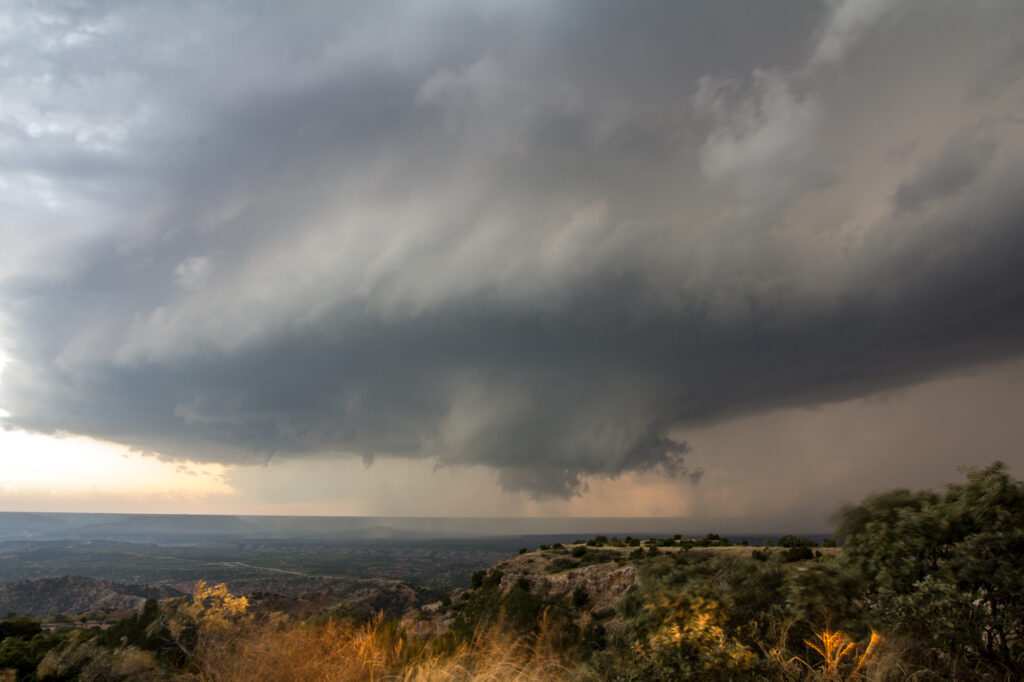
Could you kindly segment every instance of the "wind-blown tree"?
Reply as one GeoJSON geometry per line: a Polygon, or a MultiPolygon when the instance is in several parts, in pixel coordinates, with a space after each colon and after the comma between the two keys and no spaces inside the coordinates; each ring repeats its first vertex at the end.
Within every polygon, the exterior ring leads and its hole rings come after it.
{"type": "Polygon", "coordinates": [[[845,541],[844,560],[863,573],[867,587],[865,600],[880,623],[919,642],[933,660],[951,662],[962,672],[983,667],[997,674],[1016,677],[1024,674],[1024,483],[1011,478],[1005,465],[999,462],[968,474],[965,483],[950,485],[944,494],[898,490],[868,497],[859,505],[840,512],[837,536],[845,541]]]}

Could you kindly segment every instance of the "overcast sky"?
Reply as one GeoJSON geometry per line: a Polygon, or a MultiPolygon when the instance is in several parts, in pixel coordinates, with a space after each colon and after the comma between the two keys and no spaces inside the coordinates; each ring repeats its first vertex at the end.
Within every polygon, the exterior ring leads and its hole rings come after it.
{"type": "Polygon", "coordinates": [[[3,355],[0,508],[168,511],[187,499],[194,510],[425,515],[667,515],[823,526],[836,505],[880,488],[934,486],[958,478],[957,468],[1003,459],[1024,475],[1024,6],[1019,1],[561,2],[433,1],[372,3],[124,2],[3,3],[0,26],[0,351],[3,355]],[[114,460],[131,463],[134,479],[102,472],[114,460]],[[161,481],[143,495],[125,480],[161,481]]]}

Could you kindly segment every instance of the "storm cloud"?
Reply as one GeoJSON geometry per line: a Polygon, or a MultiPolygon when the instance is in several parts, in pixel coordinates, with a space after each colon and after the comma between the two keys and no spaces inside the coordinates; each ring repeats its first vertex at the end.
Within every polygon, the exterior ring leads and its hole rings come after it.
{"type": "Polygon", "coordinates": [[[967,365],[1018,356],[1024,345],[1024,10],[1012,1],[959,5],[846,1],[745,6],[742,14],[726,3],[370,3],[279,6],[89,4],[10,8],[0,26],[3,116],[0,131],[0,235],[9,246],[0,257],[0,346],[9,357],[0,388],[10,427],[91,435],[174,458],[229,462],[320,454],[435,458],[439,466],[485,465],[497,471],[502,486],[541,497],[573,495],[585,476],[653,470],[696,482],[701,473],[688,466],[684,429],[785,406],[816,405],[918,382],[967,365]]]}

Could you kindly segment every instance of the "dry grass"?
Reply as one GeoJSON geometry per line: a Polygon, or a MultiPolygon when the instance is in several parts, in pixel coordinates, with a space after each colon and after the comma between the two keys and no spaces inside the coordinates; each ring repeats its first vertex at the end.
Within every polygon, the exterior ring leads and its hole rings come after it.
{"type": "MultiPolygon", "coordinates": [[[[920,677],[930,679],[928,671],[918,669],[912,674],[905,665],[905,650],[901,643],[888,640],[874,631],[866,642],[856,642],[841,630],[834,630],[826,626],[824,630],[815,634],[813,639],[804,641],[805,645],[817,655],[802,657],[782,648],[771,649],[768,653],[779,665],[783,673],[783,679],[804,682],[884,682],[913,679],[920,677]]],[[[784,642],[791,623],[776,624],[772,638],[784,642]]]]}
{"type": "Polygon", "coordinates": [[[228,635],[220,633],[205,638],[197,653],[201,679],[207,682],[247,682],[253,680],[274,680],[282,682],[329,682],[402,680],[410,682],[480,680],[497,682],[595,679],[584,671],[576,669],[548,643],[552,640],[544,627],[538,635],[515,639],[498,626],[480,633],[471,642],[449,646],[447,650],[408,638],[396,629],[395,623],[378,618],[363,626],[335,623],[312,627],[296,623],[245,624],[228,635]]]}
{"type": "MultiPolygon", "coordinates": [[[[594,671],[578,664],[555,646],[560,637],[544,614],[536,634],[516,637],[512,628],[500,622],[480,631],[469,642],[447,637],[420,639],[403,632],[395,621],[386,621],[381,614],[364,625],[330,621],[320,626],[291,621],[282,616],[259,622],[239,612],[226,620],[232,627],[211,627],[218,619],[203,618],[194,659],[198,679],[207,682],[248,682],[255,679],[283,682],[431,681],[542,682],[557,680],[580,682],[601,679],[594,671]]],[[[809,682],[851,682],[865,680],[883,682],[933,676],[919,669],[912,673],[904,667],[906,650],[873,632],[869,640],[856,642],[842,631],[826,627],[804,643],[808,650],[799,654],[786,648],[793,621],[773,621],[766,638],[776,645],[763,651],[767,659],[776,665],[778,680],[809,682]]],[[[706,665],[717,641],[723,656],[710,657],[738,673],[756,663],[756,656],[746,648],[721,647],[725,635],[714,628],[704,604],[698,604],[684,633],[678,624],[654,635],[651,642],[671,654],[677,646],[696,644],[706,665]]],[[[213,608],[197,597],[196,603],[207,609],[213,608]]]]}

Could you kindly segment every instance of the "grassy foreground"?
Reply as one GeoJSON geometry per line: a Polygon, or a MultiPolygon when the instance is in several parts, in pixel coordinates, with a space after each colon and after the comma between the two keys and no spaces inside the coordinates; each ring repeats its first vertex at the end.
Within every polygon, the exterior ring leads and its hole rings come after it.
{"type": "Polygon", "coordinates": [[[466,588],[395,621],[358,612],[342,605],[304,620],[258,606],[224,588],[199,582],[193,596],[148,602],[145,609],[104,632],[78,630],[46,635],[31,618],[0,620],[0,667],[11,680],[338,680],[1015,680],[1024,678],[1024,486],[997,463],[942,492],[898,490],[870,497],[837,516],[837,537],[843,549],[815,548],[811,542],[788,536],[776,548],[720,547],[728,542],[714,536],[702,539],[610,540],[599,536],[587,542],[526,550],[474,575],[466,588]]]}

